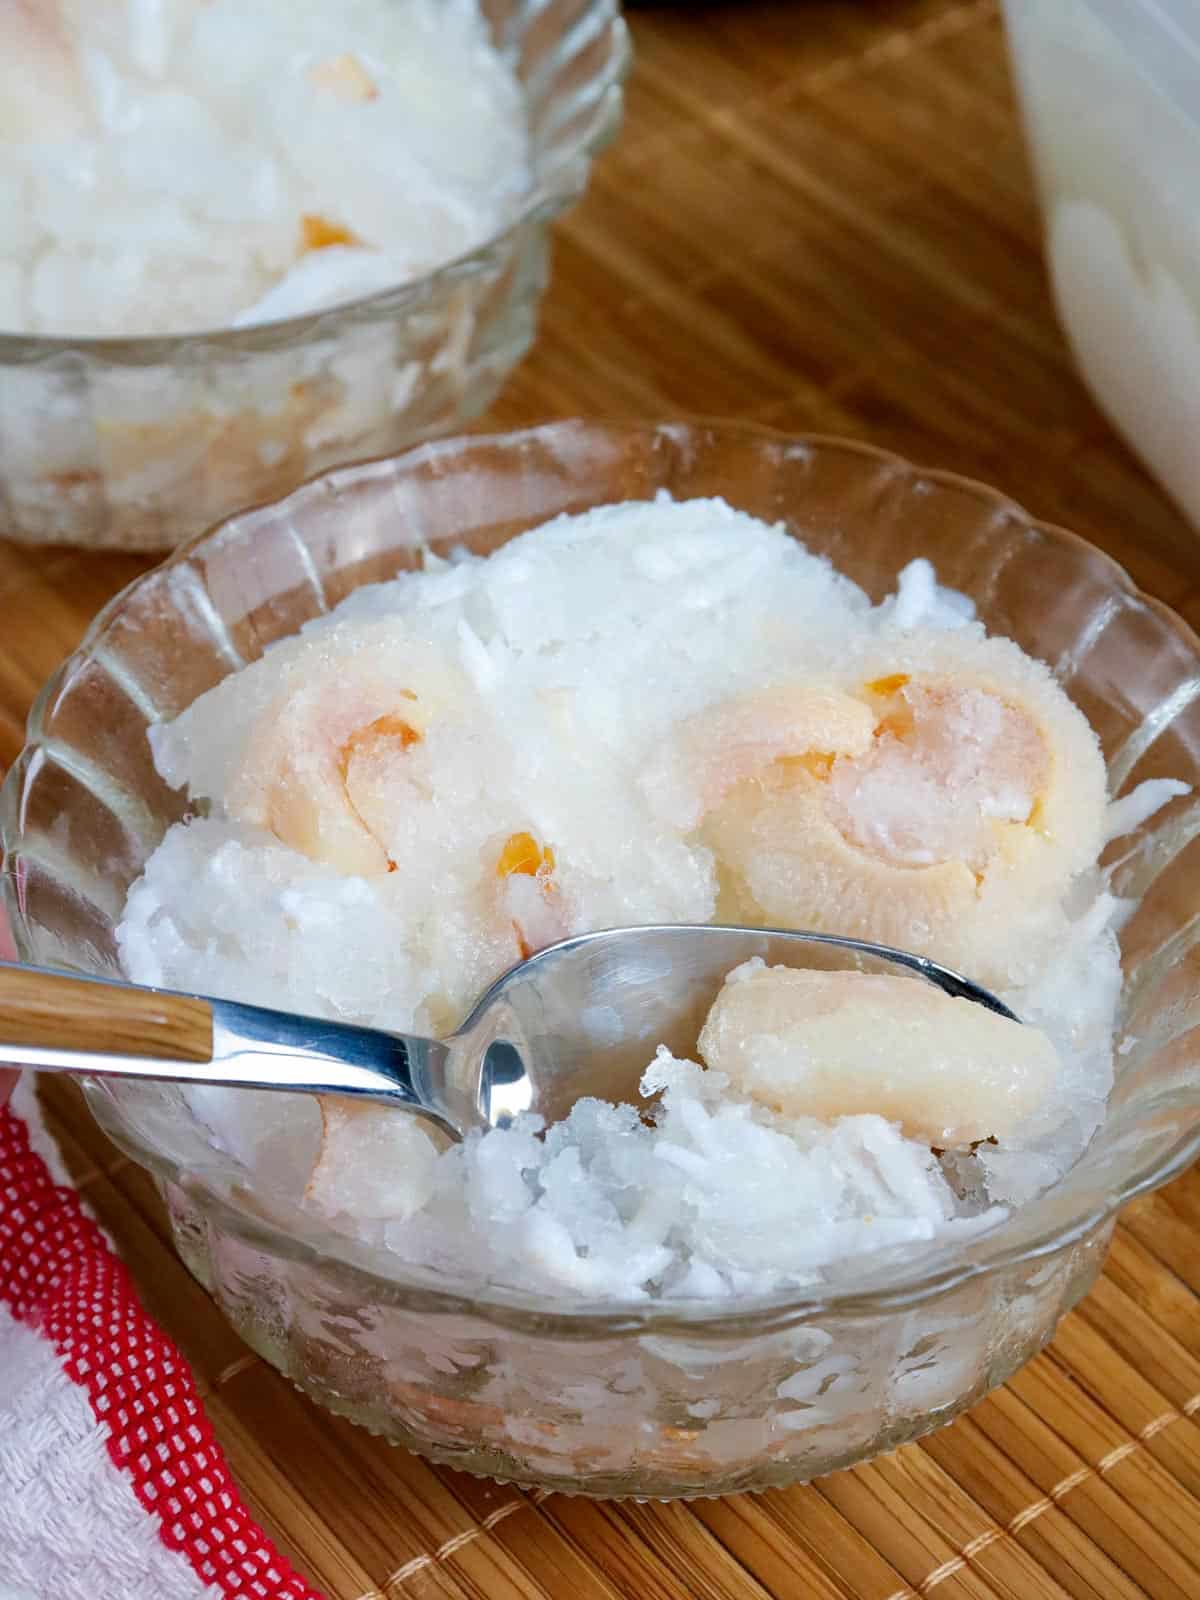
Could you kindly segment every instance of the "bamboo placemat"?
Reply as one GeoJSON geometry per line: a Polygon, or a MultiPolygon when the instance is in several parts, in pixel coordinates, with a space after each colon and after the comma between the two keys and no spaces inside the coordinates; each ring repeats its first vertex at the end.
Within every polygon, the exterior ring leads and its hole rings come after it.
{"type": "MultiPolygon", "coordinates": [[[[487,421],[492,427],[575,413],[621,417],[703,412],[852,434],[987,480],[1105,546],[1149,589],[1200,623],[1200,575],[1195,538],[1112,435],[1078,383],[1051,314],[1041,267],[1036,208],[1014,113],[996,0],[784,0],[638,10],[632,19],[638,55],[621,142],[600,164],[585,203],[562,228],[540,344],[487,421]]],[[[893,1455],[798,1490],[666,1506],[610,1505],[523,1493],[429,1466],[316,1409],[245,1350],[174,1257],[152,1185],[95,1130],[68,1084],[46,1091],[51,1116],[87,1198],[128,1259],[150,1308],[190,1356],[215,1425],[257,1517],[332,1600],[909,1600],[936,1592],[938,1600],[1194,1600],[1200,1593],[1200,1175],[1140,1201],[1124,1216],[1104,1278],[1041,1358],[954,1425],[893,1455]]],[[[32,694],[99,605],[144,561],[0,545],[0,759],[15,756],[32,694]]]]}

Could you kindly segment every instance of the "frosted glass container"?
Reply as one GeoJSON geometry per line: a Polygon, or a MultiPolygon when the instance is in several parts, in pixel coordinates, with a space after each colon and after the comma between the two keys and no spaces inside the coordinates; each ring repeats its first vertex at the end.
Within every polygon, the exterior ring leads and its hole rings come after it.
{"type": "Polygon", "coordinates": [[[1189,517],[1200,527],[1200,8],[1191,0],[1004,0],[1015,71],[1043,206],[1047,260],[1060,318],[1083,376],[1100,405],[1189,517]]]}

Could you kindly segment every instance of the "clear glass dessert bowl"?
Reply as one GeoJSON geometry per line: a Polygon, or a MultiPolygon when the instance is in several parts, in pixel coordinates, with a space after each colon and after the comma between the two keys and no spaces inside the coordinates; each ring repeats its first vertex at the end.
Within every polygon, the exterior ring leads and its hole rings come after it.
{"type": "Polygon", "coordinates": [[[616,133],[630,45],[617,0],[489,0],[480,7],[498,50],[511,61],[526,96],[533,184],[512,223],[471,252],[396,287],[323,310],[263,325],[168,336],[93,339],[29,336],[0,330],[0,536],[31,542],[149,550],[169,548],[238,510],[276,496],[336,463],[395,450],[460,427],[486,408],[533,341],[540,299],[547,282],[551,221],[583,193],[593,155],[616,133]]]}
{"type": "MultiPolygon", "coordinates": [[[[991,1231],[913,1259],[865,1258],[822,1288],[735,1303],[577,1303],[464,1284],[408,1267],[248,1188],[244,1169],[213,1149],[173,1088],[89,1082],[87,1097],[102,1126],[158,1180],[180,1254],[250,1345],[316,1399],[406,1447],[477,1473],[596,1496],[707,1495],[801,1481],[896,1446],[948,1420],[1031,1358],[1098,1274],[1120,1205],[1178,1173],[1200,1150],[1200,805],[1185,795],[1110,849],[1106,864],[1129,912],[1121,930],[1124,979],[1115,1088],[1107,1123],[1066,1179],[991,1231]]],[[[986,624],[1046,661],[1100,734],[1114,796],[1153,776],[1200,783],[1200,641],[1176,615],[1140,593],[1114,562],[1070,533],[1040,525],[996,492],[852,443],[727,426],[561,424],[512,435],[431,442],[398,457],[335,470],[196,539],[117,597],[41,694],[0,804],[7,903],[23,959],[103,974],[118,970],[113,928],[129,884],[185,802],[155,775],[145,730],[355,588],[414,566],[421,546],[486,552],[553,515],[667,490],[677,497],[717,495],[761,518],[781,521],[879,600],[914,556],[931,557],[943,580],[972,595],[986,624]]]]}

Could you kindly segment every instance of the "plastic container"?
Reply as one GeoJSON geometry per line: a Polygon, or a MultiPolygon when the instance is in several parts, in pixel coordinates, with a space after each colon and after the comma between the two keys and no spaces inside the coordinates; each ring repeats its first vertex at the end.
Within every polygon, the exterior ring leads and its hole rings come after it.
{"type": "Polygon", "coordinates": [[[1059,314],[1084,377],[1102,407],[1195,524],[1200,525],[1200,9],[1193,0],[1004,0],[1017,79],[1043,204],[1048,262],[1059,314]]]}

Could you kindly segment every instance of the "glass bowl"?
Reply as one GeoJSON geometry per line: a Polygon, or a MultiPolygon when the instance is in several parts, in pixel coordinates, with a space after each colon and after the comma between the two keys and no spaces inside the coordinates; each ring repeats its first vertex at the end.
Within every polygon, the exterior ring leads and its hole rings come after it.
{"type": "MultiPolygon", "coordinates": [[[[173,1088],[90,1082],[87,1099],[105,1130],[159,1181],[180,1254],[250,1345],[316,1399],[402,1445],[476,1473],[588,1495],[666,1497],[757,1489],[812,1477],[901,1444],[949,1419],[1030,1359],[1099,1273],[1119,1206],[1182,1170],[1200,1146],[1199,804],[1184,796],[1109,852],[1114,886],[1130,905],[1121,933],[1125,972],[1117,1080],[1107,1124],[1067,1179],[991,1232],[947,1248],[918,1267],[863,1263],[826,1289],[729,1304],[575,1304],[498,1290],[474,1292],[351,1242],[248,1191],[242,1169],[210,1148],[173,1088]]],[[[278,502],[229,520],[135,582],[100,615],[83,645],[43,690],[0,803],[7,901],[23,959],[104,974],[118,970],[113,928],[127,887],[184,802],[154,774],[145,734],[148,721],[176,714],[207,688],[355,588],[414,566],[420,544],[444,552],[460,542],[481,554],[548,517],[666,489],[676,496],[719,495],[761,518],[778,519],[880,599],[915,555],[931,556],[943,580],[971,594],[987,624],[1047,661],[1100,734],[1114,794],[1155,775],[1200,782],[1200,641],[1174,614],[1141,594],[1111,560],[1071,534],[1037,524],[1007,498],[950,475],[924,472],[863,445],[728,426],[607,426],[569,422],[516,434],[428,443],[400,457],[331,471],[278,502]]]]}
{"type": "Polygon", "coordinates": [[[482,0],[481,9],[497,47],[512,61],[525,93],[534,171],[533,186],[514,222],[473,251],[407,283],[335,307],[256,327],[159,337],[100,339],[38,337],[0,332],[0,537],[136,550],[168,549],[245,506],[275,497],[337,462],[393,451],[461,426],[485,409],[533,341],[540,298],[548,278],[549,223],[584,191],[592,157],[616,131],[630,47],[617,0],[482,0]]]}

